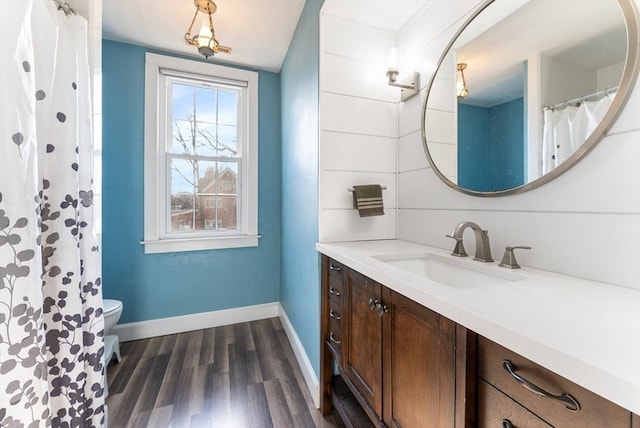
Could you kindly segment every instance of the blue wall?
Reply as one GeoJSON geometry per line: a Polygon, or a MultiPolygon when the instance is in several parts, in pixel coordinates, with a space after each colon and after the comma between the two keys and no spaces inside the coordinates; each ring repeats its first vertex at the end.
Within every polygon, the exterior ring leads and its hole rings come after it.
{"type": "Polygon", "coordinates": [[[490,125],[489,132],[489,137],[492,144],[492,163],[491,167],[493,171],[499,171],[498,175],[493,173],[493,189],[506,189],[523,185],[525,180],[525,164],[524,99],[519,98],[491,108],[489,120],[490,125]]]}
{"type": "Polygon", "coordinates": [[[462,104],[458,104],[458,183],[461,187],[472,190],[481,191],[485,191],[489,190],[491,185],[488,173],[488,165],[490,164],[489,137],[489,109],[480,107],[462,104]]]}
{"type": "Polygon", "coordinates": [[[318,237],[318,193],[319,93],[319,13],[323,0],[307,0],[281,71],[282,100],[282,271],[281,302],[301,341],[316,373],[319,373],[320,294],[319,273],[319,258],[315,248],[318,237]]]}
{"type": "Polygon", "coordinates": [[[145,255],[141,243],[144,233],[143,224],[144,80],[145,48],[104,40],[103,46],[103,291],[106,298],[123,300],[124,309],[121,321],[126,323],[279,301],[280,297],[280,155],[281,149],[280,82],[278,74],[259,71],[259,232],[262,236],[258,247],[221,250],[145,255]]]}
{"type": "Polygon", "coordinates": [[[458,104],[458,183],[461,187],[478,191],[490,191],[501,190],[519,186],[524,184],[526,171],[525,167],[526,155],[524,140],[524,98],[520,98],[489,108],[485,108],[462,104],[458,104]]]}

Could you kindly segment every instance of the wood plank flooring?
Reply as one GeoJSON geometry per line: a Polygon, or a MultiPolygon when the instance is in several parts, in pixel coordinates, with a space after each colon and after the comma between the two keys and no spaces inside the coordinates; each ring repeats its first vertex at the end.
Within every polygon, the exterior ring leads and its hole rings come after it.
{"type": "Polygon", "coordinates": [[[121,344],[122,362],[118,364],[113,359],[108,368],[109,395],[107,399],[109,427],[189,428],[228,427],[321,428],[344,427],[335,414],[325,418],[315,409],[301,372],[282,326],[278,318],[263,320],[129,342],[121,344]]]}

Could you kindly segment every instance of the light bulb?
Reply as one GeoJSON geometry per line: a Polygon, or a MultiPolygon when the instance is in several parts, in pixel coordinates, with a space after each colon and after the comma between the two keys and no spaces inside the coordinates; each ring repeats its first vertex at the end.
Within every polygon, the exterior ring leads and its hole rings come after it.
{"type": "Polygon", "coordinates": [[[390,70],[398,70],[398,46],[394,46],[388,49],[387,61],[389,69],[390,70]]]}
{"type": "Polygon", "coordinates": [[[199,47],[204,46],[208,46],[212,38],[212,33],[207,20],[203,20],[202,23],[199,33],[198,38],[198,45],[199,47]]]}

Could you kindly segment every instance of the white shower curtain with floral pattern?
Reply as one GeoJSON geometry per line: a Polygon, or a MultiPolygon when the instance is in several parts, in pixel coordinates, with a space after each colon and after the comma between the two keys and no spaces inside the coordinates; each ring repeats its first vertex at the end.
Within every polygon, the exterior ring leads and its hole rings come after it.
{"type": "Polygon", "coordinates": [[[92,146],[90,83],[87,48],[87,21],[79,16],[64,16],[51,0],[0,0],[0,160],[0,427],[41,427],[50,426],[85,427],[102,426],[104,422],[104,351],[100,260],[96,238],[93,231],[92,146]]]}
{"type": "Polygon", "coordinates": [[[542,171],[543,175],[554,169],[572,155],[588,138],[603,118],[610,106],[615,93],[614,91],[595,101],[586,101],[577,106],[570,105],[564,108],[555,110],[550,108],[544,109],[543,118],[542,171]]]}

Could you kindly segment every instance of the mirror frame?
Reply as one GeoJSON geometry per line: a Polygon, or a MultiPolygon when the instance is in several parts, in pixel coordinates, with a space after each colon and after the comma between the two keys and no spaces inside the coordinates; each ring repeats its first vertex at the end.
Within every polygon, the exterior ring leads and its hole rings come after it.
{"type": "Polygon", "coordinates": [[[626,26],[627,43],[626,60],[617,93],[602,120],[581,146],[568,158],[564,162],[548,173],[526,184],[508,189],[489,192],[475,191],[458,186],[441,173],[431,156],[427,145],[426,114],[430,91],[438,71],[451,48],[460,35],[474,19],[496,0],[485,0],[471,15],[456,33],[447,45],[440,58],[436,69],[432,75],[426,88],[426,94],[422,110],[421,125],[422,143],[430,166],[437,176],[450,187],[458,191],[469,195],[481,197],[491,197],[511,195],[525,192],[541,186],[553,180],[571,168],[589,153],[611,128],[622,111],[633,89],[638,72],[639,40],[638,12],[634,4],[634,0],[617,0],[626,26]]]}

